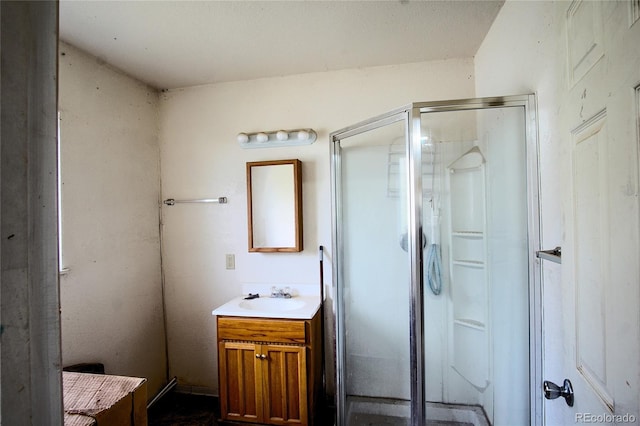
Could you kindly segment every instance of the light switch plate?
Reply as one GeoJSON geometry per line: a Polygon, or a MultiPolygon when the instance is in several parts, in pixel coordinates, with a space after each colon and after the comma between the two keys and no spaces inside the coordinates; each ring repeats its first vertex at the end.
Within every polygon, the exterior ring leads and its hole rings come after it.
{"type": "Polygon", "coordinates": [[[225,261],[226,265],[226,269],[231,270],[235,269],[235,255],[233,254],[226,254],[225,261]]]}

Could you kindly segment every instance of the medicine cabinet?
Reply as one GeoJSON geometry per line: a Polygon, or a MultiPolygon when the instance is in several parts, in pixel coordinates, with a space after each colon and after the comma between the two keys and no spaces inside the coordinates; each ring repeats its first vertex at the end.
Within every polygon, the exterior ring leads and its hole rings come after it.
{"type": "Polygon", "coordinates": [[[302,194],[301,161],[296,159],[250,162],[246,163],[247,183],[248,227],[248,238],[249,252],[299,252],[303,250],[302,226],[302,194]]]}

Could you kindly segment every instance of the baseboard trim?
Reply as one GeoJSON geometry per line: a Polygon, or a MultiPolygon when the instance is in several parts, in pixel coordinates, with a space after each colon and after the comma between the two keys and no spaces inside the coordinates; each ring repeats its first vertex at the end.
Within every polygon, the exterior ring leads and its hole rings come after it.
{"type": "Polygon", "coordinates": [[[183,385],[179,384],[175,386],[175,391],[179,393],[198,395],[212,396],[213,397],[218,398],[218,396],[215,392],[213,388],[203,386],[199,386],[183,385]]]}

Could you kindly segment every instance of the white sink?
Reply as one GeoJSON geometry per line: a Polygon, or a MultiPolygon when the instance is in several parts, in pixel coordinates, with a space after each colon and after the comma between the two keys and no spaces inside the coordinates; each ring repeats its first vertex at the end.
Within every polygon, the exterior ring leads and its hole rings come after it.
{"type": "Polygon", "coordinates": [[[256,311],[263,311],[276,312],[289,311],[299,309],[305,305],[304,301],[297,298],[276,298],[262,297],[264,298],[259,298],[241,301],[238,305],[241,308],[256,311]]]}
{"type": "Polygon", "coordinates": [[[272,298],[268,296],[252,299],[247,299],[240,297],[235,298],[212,311],[212,315],[223,316],[262,317],[268,318],[311,319],[316,313],[320,306],[320,296],[295,296],[289,299],[283,298],[272,298]]]}

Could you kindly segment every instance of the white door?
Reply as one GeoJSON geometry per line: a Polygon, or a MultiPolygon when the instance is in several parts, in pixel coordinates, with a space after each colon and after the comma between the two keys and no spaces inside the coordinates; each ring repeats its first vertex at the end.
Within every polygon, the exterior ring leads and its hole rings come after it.
{"type": "Polygon", "coordinates": [[[564,236],[562,251],[562,307],[563,347],[545,349],[546,354],[562,352],[564,377],[544,377],[560,385],[568,378],[573,385],[574,403],[570,408],[561,398],[545,402],[546,425],[591,423],[604,424],[635,423],[639,421],[640,353],[639,279],[638,140],[638,112],[640,108],[640,21],[636,21],[639,1],[619,2],[577,1],[557,4],[566,38],[567,75],[566,100],[559,113],[563,136],[569,151],[566,156],[567,178],[556,190],[563,192],[564,236]]]}

